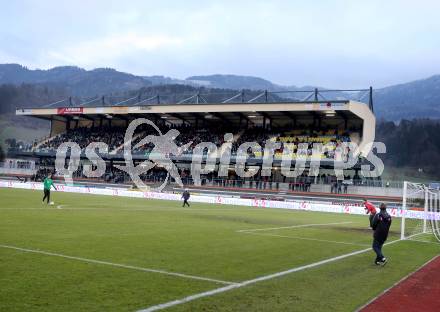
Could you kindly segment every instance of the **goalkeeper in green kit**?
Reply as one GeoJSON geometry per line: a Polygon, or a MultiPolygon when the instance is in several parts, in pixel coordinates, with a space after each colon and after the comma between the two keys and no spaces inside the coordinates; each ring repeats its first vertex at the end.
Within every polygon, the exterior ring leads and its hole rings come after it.
{"type": "MultiPolygon", "coordinates": [[[[44,203],[45,199],[48,205],[50,201],[50,190],[52,186],[55,190],[57,190],[53,182],[52,178],[52,174],[49,174],[48,177],[45,178],[43,183],[44,185],[44,195],[43,200],[42,202],[44,203]]],[[[52,201],[51,204],[53,204],[52,201]]]]}

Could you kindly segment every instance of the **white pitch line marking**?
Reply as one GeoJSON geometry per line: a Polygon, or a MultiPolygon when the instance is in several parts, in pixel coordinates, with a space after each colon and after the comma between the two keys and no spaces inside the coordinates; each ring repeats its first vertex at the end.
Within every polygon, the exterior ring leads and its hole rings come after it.
{"type": "Polygon", "coordinates": [[[62,209],[62,207],[66,207],[68,205],[57,205],[56,209],[57,208],[58,209],[62,209]]]}
{"type": "Polygon", "coordinates": [[[262,234],[264,233],[244,232],[240,232],[244,234],[249,234],[263,236],[277,237],[284,238],[288,238],[301,240],[305,240],[321,242],[339,244],[349,245],[360,246],[364,247],[365,246],[370,246],[366,244],[348,242],[340,241],[326,240],[322,239],[310,238],[298,236],[291,236],[274,234],[266,233],[262,234]]]}
{"type": "MultiPolygon", "coordinates": [[[[136,211],[155,212],[159,211],[164,212],[184,212],[184,213],[200,211],[203,212],[217,212],[215,211],[233,212],[251,211],[260,212],[268,212],[268,209],[246,208],[210,208],[206,209],[202,208],[120,208],[112,208],[105,206],[100,205],[100,208],[94,207],[84,207],[87,206],[92,206],[90,205],[82,205],[81,207],[75,208],[76,207],[62,208],[68,210],[90,210],[113,211],[136,211]]],[[[0,211],[5,210],[53,210],[53,208],[46,207],[32,208],[25,208],[5,207],[1,207],[0,211]]],[[[280,209],[270,208],[270,211],[283,212],[292,212],[292,210],[280,209]]],[[[66,207],[71,205],[65,205],[66,207]]]]}
{"type": "MultiPolygon", "coordinates": [[[[437,241],[426,241],[415,239],[409,239],[411,240],[407,240],[413,242],[418,242],[428,244],[434,244],[438,245],[440,243],[437,241]]],[[[419,234],[414,234],[417,235],[419,234]]]]}
{"type": "Polygon", "coordinates": [[[147,272],[164,274],[166,275],[175,276],[183,278],[213,282],[221,284],[234,285],[238,283],[227,281],[219,280],[211,278],[204,277],[172,272],[156,269],[152,269],[127,265],[98,260],[79,257],[65,255],[57,253],[50,252],[39,250],[29,249],[6,245],[0,245],[0,248],[4,248],[26,252],[58,257],[74,260],[91,263],[106,265],[128,269],[147,272]]]}
{"type": "MultiPolygon", "coordinates": [[[[137,311],[140,312],[150,312],[160,310],[185,303],[201,298],[211,296],[216,294],[221,293],[234,289],[244,287],[248,285],[271,279],[290,274],[296,272],[320,266],[329,263],[344,259],[352,256],[361,254],[366,252],[371,251],[371,248],[364,249],[345,254],[306,265],[301,266],[290,269],[276,273],[260,277],[235,284],[226,286],[208,291],[200,293],[185,297],[184,298],[153,306],[137,311]]],[[[389,245],[401,241],[400,239],[384,244],[389,245]]]]}
{"type": "Polygon", "coordinates": [[[281,229],[294,228],[300,228],[307,227],[322,226],[335,225],[346,224],[355,223],[353,222],[335,222],[333,223],[329,223],[309,224],[305,224],[288,226],[278,227],[267,228],[253,229],[249,229],[237,230],[237,232],[247,232],[264,231],[268,231],[281,229]]]}

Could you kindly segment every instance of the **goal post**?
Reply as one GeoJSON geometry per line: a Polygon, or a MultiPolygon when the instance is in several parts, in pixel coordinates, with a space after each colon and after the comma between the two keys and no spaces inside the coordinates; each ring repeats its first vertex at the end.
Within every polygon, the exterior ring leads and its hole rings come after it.
{"type": "Polygon", "coordinates": [[[428,213],[428,209],[430,201],[430,195],[431,195],[428,189],[425,189],[424,207],[424,211],[423,226],[423,233],[426,233],[427,231],[427,224],[428,216],[427,218],[428,213]]]}
{"type": "Polygon", "coordinates": [[[407,208],[407,181],[404,181],[403,190],[402,204],[401,213],[401,238],[402,240],[405,239],[405,212],[407,208]]]}
{"type": "Polygon", "coordinates": [[[440,242],[440,233],[439,229],[440,217],[440,211],[439,207],[440,193],[439,189],[430,189],[427,185],[405,181],[403,185],[401,216],[401,239],[409,239],[425,241],[435,241],[434,236],[440,242]]]}

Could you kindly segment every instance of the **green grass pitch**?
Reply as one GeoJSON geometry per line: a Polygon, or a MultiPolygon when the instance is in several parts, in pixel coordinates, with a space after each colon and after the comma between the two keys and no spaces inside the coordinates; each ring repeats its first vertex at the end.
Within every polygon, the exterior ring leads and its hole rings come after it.
{"type": "MultiPolygon", "coordinates": [[[[230,283],[238,283],[368,248],[371,243],[371,232],[368,228],[368,216],[362,216],[192,203],[190,208],[182,208],[180,202],[60,193],[53,192],[54,207],[41,204],[42,191],[0,189],[0,311],[135,311],[226,286],[230,283]]],[[[401,241],[384,247],[384,253],[391,260],[384,268],[373,265],[374,253],[370,251],[335,261],[176,305],[165,310],[174,311],[351,311],[361,306],[409,273],[415,270],[440,252],[440,244],[409,241],[401,241]]],[[[395,218],[389,241],[399,239],[399,220],[395,218]]]]}

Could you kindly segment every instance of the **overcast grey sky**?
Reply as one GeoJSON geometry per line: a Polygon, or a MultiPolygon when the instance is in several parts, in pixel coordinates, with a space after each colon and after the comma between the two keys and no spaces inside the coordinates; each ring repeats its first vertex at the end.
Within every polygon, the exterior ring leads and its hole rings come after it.
{"type": "Polygon", "coordinates": [[[0,63],[19,63],[32,68],[47,68],[63,65],[75,65],[89,69],[107,67],[140,75],[163,75],[182,78],[192,75],[200,75],[217,73],[259,76],[283,85],[316,85],[328,87],[365,87],[371,85],[378,87],[423,78],[440,73],[440,1],[373,0],[367,1],[326,1],[322,0],[306,1],[196,1],[192,0],[180,1],[91,1],[16,1],[0,0],[0,63]]]}

